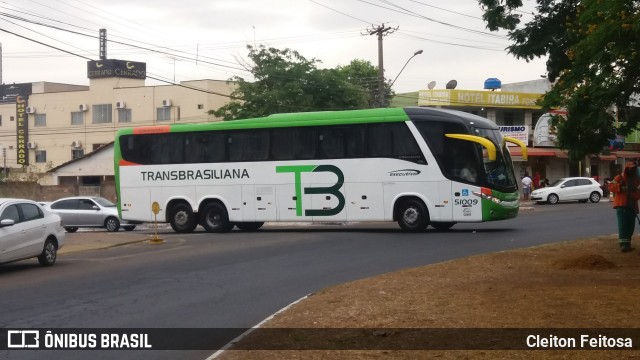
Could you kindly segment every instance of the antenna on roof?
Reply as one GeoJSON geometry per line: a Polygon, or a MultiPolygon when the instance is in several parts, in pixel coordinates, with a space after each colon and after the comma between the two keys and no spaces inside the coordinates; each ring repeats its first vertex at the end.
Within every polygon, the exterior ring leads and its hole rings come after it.
{"type": "Polygon", "coordinates": [[[433,89],[436,85],[436,82],[434,81],[432,81],[427,84],[429,85],[427,85],[429,90],[433,89]]]}

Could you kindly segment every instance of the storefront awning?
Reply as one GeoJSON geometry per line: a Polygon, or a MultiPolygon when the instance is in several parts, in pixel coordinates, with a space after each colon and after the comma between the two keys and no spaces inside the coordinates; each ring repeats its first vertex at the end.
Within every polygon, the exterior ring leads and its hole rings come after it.
{"type": "MultiPolygon", "coordinates": [[[[551,148],[533,148],[527,147],[527,152],[528,156],[556,156],[556,152],[551,148]]],[[[512,157],[513,156],[522,156],[522,152],[521,148],[517,147],[509,147],[509,151],[512,157]]]]}
{"type": "Polygon", "coordinates": [[[601,154],[597,156],[598,159],[604,161],[615,161],[617,158],[617,156],[613,154],[607,155],[601,154]]]}
{"type": "Polygon", "coordinates": [[[633,159],[640,158],[640,152],[624,151],[617,151],[615,152],[611,152],[618,158],[633,159]]]}

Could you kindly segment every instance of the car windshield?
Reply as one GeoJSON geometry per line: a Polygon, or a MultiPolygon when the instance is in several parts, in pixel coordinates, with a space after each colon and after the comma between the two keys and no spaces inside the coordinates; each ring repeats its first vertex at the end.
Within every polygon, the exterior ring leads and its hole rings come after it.
{"type": "Polygon", "coordinates": [[[559,179],[550,184],[550,187],[554,187],[558,186],[566,180],[564,179],[559,179]]]}
{"type": "Polygon", "coordinates": [[[104,198],[100,197],[92,198],[92,200],[93,200],[101,206],[104,207],[115,207],[116,205],[110,201],[104,198]]]}

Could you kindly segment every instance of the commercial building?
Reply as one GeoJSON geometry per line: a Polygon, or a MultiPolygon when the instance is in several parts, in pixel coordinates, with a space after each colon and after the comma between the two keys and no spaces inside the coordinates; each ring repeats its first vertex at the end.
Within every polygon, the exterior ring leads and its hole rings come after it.
{"type": "MultiPolygon", "coordinates": [[[[213,110],[227,103],[234,85],[218,80],[201,80],[187,81],[177,84],[154,86],[145,86],[146,64],[121,60],[108,59],[87,62],[88,86],[41,82],[6,85],[0,85],[0,147],[3,151],[3,166],[13,179],[42,178],[42,174],[69,161],[80,158],[113,141],[117,130],[124,127],[164,124],[209,122],[221,120],[207,113],[213,110]]],[[[58,179],[45,179],[40,182],[57,185],[58,179]]],[[[101,172],[113,175],[112,167],[101,172]]]]}
{"type": "MultiPolygon", "coordinates": [[[[601,180],[613,177],[619,170],[626,160],[640,158],[640,153],[622,150],[610,151],[603,149],[603,153],[594,155],[585,161],[569,162],[567,151],[556,148],[555,130],[549,124],[550,114],[544,113],[535,102],[552,87],[547,78],[525,82],[500,85],[496,89],[482,90],[436,89],[422,90],[418,92],[417,106],[428,106],[455,109],[479,115],[495,122],[503,134],[520,140],[527,144],[529,157],[527,161],[522,160],[521,150],[515,146],[510,149],[517,171],[521,177],[526,172],[533,174],[538,171],[542,179],[547,178],[552,181],[565,176],[590,176],[601,180]]],[[[553,111],[561,115],[563,111],[553,111]]]]}

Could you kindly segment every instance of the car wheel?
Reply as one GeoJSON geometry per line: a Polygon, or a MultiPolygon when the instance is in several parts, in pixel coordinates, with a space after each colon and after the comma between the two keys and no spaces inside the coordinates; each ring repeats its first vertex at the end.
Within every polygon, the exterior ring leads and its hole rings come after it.
{"type": "Polygon", "coordinates": [[[69,233],[73,233],[77,231],[78,229],[78,227],[64,227],[65,231],[69,233]]]}
{"type": "Polygon", "coordinates": [[[554,204],[558,203],[559,199],[559,197],[555,194],[550,194],[549,196],[548,194],[547,202],[550,204],[554,204]]]}
{"type": "Polygon", "coordinates": [[[125,226],[123,227],[125,231],[132,231],[137,227],[135,226],[125,226]]]}
{"type": "Polygon", "coordinates": [[[225,232],[229,231],[233,228],[234,224],[229,221],[228,214],[225,206],[218,202],[212,202],[205,206],[205,207],[201,214],[201,223],[207,232],[225,232]]]}
{"type": "Polygon", "coordinates": [[[259,228],[263,226],[264,222],[239,222],[234,224],[241,230],[246,231],[255,231],[259,229],[259,228]]]}
{"type": "Polygon", "coordinates": [[[598,203],[600,201],[601,197],[601,196],[597,191],[596,193],[595,191],[591,193],[589,200],[593,203],[598,203]]]}
{"type": "Polygon", "coordinates": [[[38,257],[38,260],[41,266],[51,266],[55,264],[57,257],[57,248],[58,248],[56,243],[53,239],[49,238],[45,242],[42,252],[38,257]]]}
{"type": "Polygon", "coordinates": [[[421,201],[414,199],[409,199],[402,203],[397,214],[397,222],[404,231],[413,232],[420,232],[425,230],[429,223],[429,218],[427,210],[425,206],[421,201]]]}
{"type": "Polygon", "coordinates": [[[193,212],[190,205],[184,203],[180,203],[172,207],[171,211],[170,224],[172,228],[175,232],[182,233],[188,233],[193,232],[197,225],[197,221],[196,216],[193,212]]]}
{"type": "Polygon", "coordinates": [[[440,231],[444,231],[449,230],[454,224],[455,226],[455,222],[431,222],[430,225],[434,227],[436,230],[440,231]]]}
{"type": "Polygon", "coordinates": [[[114,217],[109,217],[104,221],[104,226],[108,232],[116,232],[118,231],[120,227],[120,223],[118,219],[114,217]]]}

